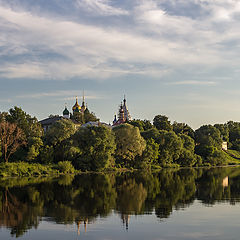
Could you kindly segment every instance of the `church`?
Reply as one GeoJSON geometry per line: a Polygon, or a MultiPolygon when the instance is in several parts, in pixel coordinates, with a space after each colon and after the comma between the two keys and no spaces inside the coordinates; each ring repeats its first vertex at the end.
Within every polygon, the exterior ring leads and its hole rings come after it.
{"type": "Polygon", "coordinates": [[[118,114],[118,119],[116,114],[114,117],[113,124],[113,126],[117,126],[121,124],[125,123],[131,120],[131,118],[128,108],[127,109],[126,98],[124,94],[123,104],[122,101],[119,107],[118,114]]]}
{"type": "Polygon", "coordinates": [[[89,112],[88,108],[85,102],[85,97],[83,92],[83,94],[81,106],[78,102],[78,98],[76,96],[76,101],[72,108],[72,113],[67,109],[67,105],[63,111],[63,115],[61,116],[57,115],[53,116],[49,116],[49,117],[45,119],[40,121],[40,123],[42,126],[44,130],[44,132],[47,132],[51,126],[53,124],[57,121],[64,119],[68,119],[72,121],[75,125],[76,127],[80,127],[95,126],[103,125],[110,128],[127,122],[131,120],[131,118],[126,102],[126,98],[124,95],[123,103],[122,101],[119,107],[118,114],[119,115],[115,115],[113,122],[113,125],[104,123],[99,121],[94,114],[89,112]]]}
{"type": "Polygon", "coordinates": [[[84,113],[88,113],[90,114],[88,109],[86,105],[85,104],[85,97],[83,92],[83,98],[81,106],[80,106],[78,102],[78,98],[76,96],[76,101],[72,108],[72,113],[70,113],[66,105],[62,116],[57,115],[53,116],[50,115],[49,117],[45,119],[40,121],[40,123],[42,126],[44,130],[44,132],[48,131],[52,124],[53,124],[57,121],[64,119],[68,119],[72,121],[76,126],[77,127],[81,125],[81,123],[80,122],[76,120],[76,116],[80,116],[81,117],[84,113]]]}

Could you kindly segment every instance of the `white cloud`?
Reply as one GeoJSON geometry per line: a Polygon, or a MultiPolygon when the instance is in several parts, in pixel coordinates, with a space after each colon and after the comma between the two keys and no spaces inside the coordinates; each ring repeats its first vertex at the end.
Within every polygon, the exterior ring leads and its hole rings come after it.
{"type": "Polygon", "coordinates": [[[201,85],[212,86],[217,84],[217,82],[211,81],[207,81],[191,80],[186,80],[184,81],[169,82],[168,84],[171,85],[201,85]]]}
{"type": "Polygon", "coordinates": [[[96,14],[107,16],[116,15],[128,15],[128,11],[120,8],[116,8],[112,6],[111,7],[111,2],[108,0],[76,0],[77,6],[83,8],[88,11],[93,13],[96,14]]]}
{"type": "MultiPolygon", "coordinates": [[[[189,69],[185,66],[194,65],[204,69],[219,66],[237,65],[239,58],[237,52],[221,46],[224,41],[229,41],[240,38],[238,29],[239,23],[232,26],[222,34],[215,29],[210,15],[204,19],[193,19],[189,17],[172,15],[165,9],[160,8],[155,1],[145,0],[135,8],[133,15],[137,24],[130,30],[115,26],[102,27],[56,18],[42,17],[23,10],[17,11],[0,5],[0,41],[1,51],[0,56],[16,56],[16,60],[3,63],[0,68],[0,76],[8,78],[58,79],[63,80],[75,77],[102,79],[131,74],[142,75],[153,77],[161,77],[170,73],[175,69],[189,69]],[[59,56],[55,58],[48,57],[55,54],[59,56]]],[[[111,16],[110,12],[117,14],[121,9],[111,7],[111,1],[89,0],[83,0],[78,3],[100,8],[102,12],[106,11],[111,16]]],[[[229,5],[236,12],[237,6],[229,1],[229,5]]],[[[205,7],[205,1],[194,0],[200,5],[205,7]]],[[[210,0],[211,12],[217,8],[210,0]]]]}
{"type": "MultiPolygon", "coordinates": [[[[82,97],[82,93],[83,89],[74,90],[60,90],[48,92],[42,92],[27,94],[21,95],[17,95],[16,98],[29,99],[29,98],[34,99],[39,99],[49,97],[53,98],[57,97],[61,97],[61,100],[75,100],[75,99],[77,95],[80,99],[82,97]]],[[[97,95],[91,92],[90,92],[86,94],[85,95],[85,99],[102,99],[103,97],[104,96],[97,95]]],[[[86,91],[84,92],[86,93],[86,91]]]]}

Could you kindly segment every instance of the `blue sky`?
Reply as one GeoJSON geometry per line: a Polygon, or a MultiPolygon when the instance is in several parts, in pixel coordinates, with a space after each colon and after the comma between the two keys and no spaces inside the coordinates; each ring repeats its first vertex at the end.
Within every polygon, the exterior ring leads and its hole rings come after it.
{"type": "Polygon", "coordinates": [[[184,122],[195,128],[203,124],[225,122],[229,120],[240,121],[240,84],[239,80],[240,68],[240,2],[236,0],[121,0],[10,0],[0,0],[0,111],[6,111],[13,106],[20,106],[27,112],[41,119],[51,114],[61,114],[66,102],[70,109],[74,103],[75,96],[81,97],[84,88],[89,108],[102,120],[107,122],[112,121],[124,94],[126,93],[129,110],[133,118],[148,119],[152,120],[155,115],[160,114],[166,115],[173,121],[184,122]]]}

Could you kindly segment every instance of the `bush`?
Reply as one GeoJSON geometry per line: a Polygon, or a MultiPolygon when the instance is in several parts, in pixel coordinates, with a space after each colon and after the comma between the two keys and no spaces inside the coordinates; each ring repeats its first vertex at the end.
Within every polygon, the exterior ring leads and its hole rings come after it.
{"type": "Polygon", "coordinates": [[[57,168],[61,173],[74,173],[75,171],[75,170],[71,162],[69,161],[60,161],[59,163],[58,161],[57,168]]]}
{"type": "Polygon", "coordinates": [[[17,162],[15,163],[1,163],[0,166],[0,176],[5,177],[14,177],[31,176],[50,175],[54,174],[58,174],[58,171],[53,169],[51,166],[49,166],[38,164],[31,164],[24,162],[17,162]]]}

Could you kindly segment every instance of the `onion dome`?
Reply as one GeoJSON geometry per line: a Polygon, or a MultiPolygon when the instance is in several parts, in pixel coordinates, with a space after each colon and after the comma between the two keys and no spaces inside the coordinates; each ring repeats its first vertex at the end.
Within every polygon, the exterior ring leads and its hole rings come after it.
{"type": "Polygon", "coordinates": [[[80,112],[81,111],[81,107],[78,103],[78,100],[76,96],[76,102],[74,106],[72,108],[73,112],[80,112]]]}
{"type": "Polygon", "coordinates": [[[68,115],[69,115],[69,111],[68,110],[66,106],[63,112],[63,116],[68,115]]]}

